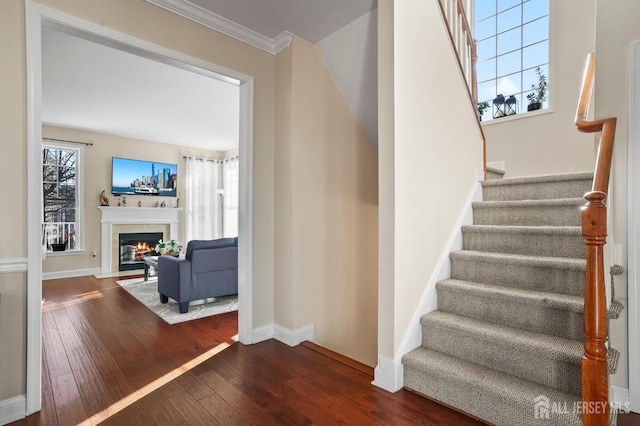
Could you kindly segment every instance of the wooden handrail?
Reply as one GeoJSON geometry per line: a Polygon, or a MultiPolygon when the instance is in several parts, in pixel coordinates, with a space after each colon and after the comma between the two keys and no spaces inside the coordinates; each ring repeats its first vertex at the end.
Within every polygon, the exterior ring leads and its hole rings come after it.
{"type": "Polygon", "coordinates": [[[595,54],[588,55],[575,121],[578,131],[586,133],[601,132],[592,190],[583,197],[588,201],[582,209],[582,229],[587,253],[586,258],[587,264],[584,309],[584,354],[582,360],[582,381],[583,421],[584,426],[608,426],[609,415],[607,348],[607,307],[604,274],[604,257],[603,248],[606,243],[607,227],[607,208],[606,203],[612,159],[616,122],[616,117],[588,121],[587,116],[595,78],[595,54]]]}
{"type": "Polygon", "coordinates": [[[463,52],[460,52],[459,46],[455,41],[452,25],[448,18],[444,2],[448,0],[438,0],[442,16],[448,32],[450,40],[456,54],[457,61],[461,72],[467,84],[468,94],[482,139],[483,143],[483,171],[484,179],[487,179],[487,174],[486,165],[487,161],[486,154],[486,140],[477,110],[478,97],[477,90],[477,75],[476,71],[477,57],[477,44],[472,33],[462,0],[455,0],[456,13],[460,19],[465,39],[465,44],[469,50],[470,76],[470,82],[467,76],[462,61],[463,52]]]}

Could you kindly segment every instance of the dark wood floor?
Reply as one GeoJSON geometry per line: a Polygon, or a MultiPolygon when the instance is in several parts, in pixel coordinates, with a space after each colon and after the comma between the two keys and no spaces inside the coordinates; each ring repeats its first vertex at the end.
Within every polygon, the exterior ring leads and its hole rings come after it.
{"type": "MultiPolygon", "coordinates": [[[[44,281],[43,296],[46,300],[43,309],[43,396],[42,411],[11,425],[74,425],[78,424],[133,425],[233,425],[240,424],[279,425],[343,424],[350,425],[476,425],[482,423],[405,390],[392,394],[371,385],[371,369],[311,345],[303,345],[292,348],[273,340],[246,347],[231,340],[237,332],[237,313],[229,313],[169,326],[118,286],[113,279],[78,278],[44,281]]],[[[621,416],[620,426],[638,424],[639,417],[621,416]]]]}

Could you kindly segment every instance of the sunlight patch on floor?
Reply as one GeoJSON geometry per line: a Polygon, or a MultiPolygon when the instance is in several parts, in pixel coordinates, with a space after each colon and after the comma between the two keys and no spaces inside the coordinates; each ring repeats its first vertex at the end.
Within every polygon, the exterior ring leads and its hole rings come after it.
{"type": "Polygon", "coordinates": [[[100,412],[95,414],[80,424],[83,426],[96,425],[115,415],[126,408],[183,374],[187,372],[221,352],[230,346],[230,343],[225,342],[220,344],[168,373],[134,392],[126,396],[100,412]]]}
{"type": "Polygon", "coordinates": [[[93,291],[75,296],[73,300],[69,300],[62,302],[56,302],[52,301],[44,300],[42,307],[43,311],[48,311],[78,304],[91,300],[100,298],[104,297],[101,291],[95,290],[97,291],[93,291]]]}

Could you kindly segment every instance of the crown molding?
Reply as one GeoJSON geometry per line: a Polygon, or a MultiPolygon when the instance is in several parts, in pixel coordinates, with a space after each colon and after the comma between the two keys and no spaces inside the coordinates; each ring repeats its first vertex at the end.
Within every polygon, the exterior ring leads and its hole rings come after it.
{"type": "Polygon", "coordinates": [[[188,0],[144,0],[148,3],[152,4],[197,23],[269,53],[274,55],[289,46],[292,37],[292,33],[285,31],[273,40],[223,17],[194,4],[188,0]]]}

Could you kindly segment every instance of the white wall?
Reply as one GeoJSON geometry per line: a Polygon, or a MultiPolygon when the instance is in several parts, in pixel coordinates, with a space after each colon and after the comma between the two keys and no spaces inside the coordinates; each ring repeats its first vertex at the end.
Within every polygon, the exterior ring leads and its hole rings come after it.
{"type": "MultiPolygon", "coordinates": [[[[612,192],[613,230],[609,232],[609,244],[613,240],[619,247],[619,255],[614,261],[627,269],[627,247],[628,243],[627,216],[627,193],[631,190],[638,191],[640,188],[627,188],[628,169],[627,164],[628,136],[629,72],[629,54],[630,42],[640,39],[640,26],[637,21],[640,14],[640,2],[633,0],[597,0],[596,43],[596,70],[594,115],[596,118],[617,117],[617,123],[612,171],[612,192]]],[[[628,363],[639,361],[629,359],[627,351],[627,329],[626,316],[629,312],[623,312],[622,318],[611,323],[611,335],[612,345],[622,353],[619,370],[612,378],[611,383],[628,389],[628,363]]],[[[616,293],[627,309],[627,286],[639,286],[636,282],[628,282],[626,273],[616,279],[616,293]]],[[[630,331],[637,333],[636,325],[630,324],[630,331]]],[[[640,386],[636,382],[636,389],[640,386]]]]}
{"type": "MultiPolygon", "coordinates": [[[[392,4],[379,2],[380,30],[380,61],[393,62],[393,71],[387,67],[380,71],[381,80],[379,84],[382,104],[392,93],[394,110],[384,107],[380,109],[380,248],[379,312],[380,316],[379,351],[381,357],[398,360],[401,343],[410,328],[414,313],[436,270],[437,263],[455,229],[456,222],[475,183],[475,171],[482,168],[482,141],[475,117],[475,107],[470,104],[466,84],[460,72],[437,1],[409,0],[395,0],[392,4]],[[444,99],[460,101],[459,114],[453,114],[437,100],[444,99]],[[388,320],[393,323],[392,331],[385,325],[388,320]],[[393,18],[393,31],[389,31],[391,14],[393,18]],[[393,50],[388,49],[393,38],[393,50]]],[[[385,373],[379,363],[375,380],[385,373]]],[[[429,304],[435,308],[435,296],[429,304]]]]}
{"type": "Polygon", "coordinates": [[[365,132],[370,142],[376,151],[378,146],[378,107],[377,85],[378,77],[377,54],[377,10],[373,10],[360,18],[317,43],[317,47],[324,59],[333,77],[340,88],[356,118],[365,132]]]}

